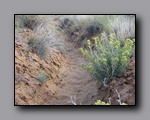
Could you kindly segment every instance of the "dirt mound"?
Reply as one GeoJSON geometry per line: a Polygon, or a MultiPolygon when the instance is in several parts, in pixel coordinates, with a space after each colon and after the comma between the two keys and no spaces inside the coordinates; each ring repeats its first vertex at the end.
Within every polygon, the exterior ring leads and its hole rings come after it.
{"type": "Polygon", "coordinates": [[[132,58],[130,64],[130,66],[127,72],[122,76],[117,78],[116,76],[109,84],[109,87],[102,87],[104,86],[99,87],[98,92],[95,98],[95,100],[98,99],[103,100],[101,101],[109,102],[109,98],[111,98],[110,101],[111,99],[111,104],[114,105],[118,105],[118,102],[115,100],[118,100],[118,97],[117,90],[119,94],[120,92],[121,102],[127,103],[129,105],[135,105],[135,58],[132,58]]]}

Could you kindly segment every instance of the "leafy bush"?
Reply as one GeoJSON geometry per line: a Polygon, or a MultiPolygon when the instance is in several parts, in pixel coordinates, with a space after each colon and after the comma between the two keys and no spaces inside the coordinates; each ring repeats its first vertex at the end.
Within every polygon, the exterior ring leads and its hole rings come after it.
{"type": "Polygon", "coordinates": [[[79,49],[81,52],[89,61],[88,65],[83,65],[83,67],[89,71],[97,80],[101,81],[104,85],[111,80],[114,76],[118,75],[122,75],[127,69],[130,61],[130,58],[134,50],[134,41],[136,40],[127,39],[123,45],[122,47],[120,43],[120,42],[121,41],[113,39],[115,38],[114,34],[110,34],[109,38],[108,40],[106,36],[103,32],[100,37],[96,37],[94,40],[95,46],[95,50],[93,49],[92,48],[90,40],[87,40],[87,42],[88,50],[85,50],[82,48],[79,49]]]}

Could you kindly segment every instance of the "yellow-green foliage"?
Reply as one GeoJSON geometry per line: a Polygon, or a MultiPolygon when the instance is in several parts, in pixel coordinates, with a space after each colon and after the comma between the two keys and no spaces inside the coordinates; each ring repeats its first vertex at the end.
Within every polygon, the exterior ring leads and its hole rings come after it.
{"type": "Polygon", "coordinates": [[[96,105],[111,105],[108,103],[104,102],[100,100],[98,100],[93,104],[96,105]]]}
{"type": "MultiPolygon", "coordinates": [[[[96,105],[111,105],[111,104],[104,102],[100,100],[98,100],[93,104],[96,105]]],[[[123,103],[120,105],[127,105],[129,104],[123,103]]]]}
{"type": "Polygon", "coordinates": [[[87,40],[87,44],[88,50],[86,50],[82,48],[79,49],[82,54],[89,60],[89,63],[87,65],[83,65],[83,67],[87,69],[95,78],[105,84],[114,76],[123,74],[127,69],[130,61],[130,58],[135,48],[134,41],[135,43],[135,40],[127,39],[126,40],[124,44],[122,46],[120,40],[115,40],[115,36],[114,34],[110,34],[109,39],[106,39],[106,37],[104,33],[102,33],[100,37],[95,37],[94,41],[95,43],[96,50],[94,50],[92,49],[90,40],[87,40]]]}

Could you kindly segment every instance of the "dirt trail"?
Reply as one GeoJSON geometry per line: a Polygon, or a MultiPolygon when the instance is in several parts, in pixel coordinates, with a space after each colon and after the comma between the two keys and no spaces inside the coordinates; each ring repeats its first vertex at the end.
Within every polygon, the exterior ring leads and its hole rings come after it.
{"type": "Polygon", "coordinates": [[[54,52],[54,55],[51,56],[51,61],[47,60],[43,60],[41,59],[35,54],[31,52],[25,52],[24,48],[25,48],[27,44],[23,42],[25,37],[26,38],[27,38],[31,31],[28,30],[21,32],[20,39],[16,34],[15,49],[15,104],[18,105],[72,105],[72,103],[68,103],[69,100],[70,102],[70,97],[76,97],[76,104],[89,105],[93,104],[93,97],[97,90],[97,87],[95,82],[91,77],[87,71],[82,68],[82,64],[87,62],[80,52],[78,47],[77,46],[76,48],[74,43],[64,39],[64,38],[60,42],[64,43],[64,48],[66,52],[63,55],[59,52],[54,52]],[[42,71],[45,73],[50,75],[49,79],[46,80],[46,83],[43,84],[39,82],[38,77],[42,75],[43,74],[39,72],[42,71]],[[62,56],[65,55],[65,58],[62,56]],[[25,34],[28,33],[27,35],[25,34]]]}
{"type": "Polygon", "coordinates": [[[56,95],[57,96],[53,97],[50,99],[48,104],[66,105],[66,104],[70,105],[73,103],[68,103],[69,100],[70,102],[70,97],[76,97],[76,102],[79,106],[79,104],[87,105],[91,105],[93,102],[92,97],[93,99],[94,94],[96,93],[97,87],[94,80],[92,80],[92,79],[88,72],[82,68],[82,63],[86,63],[87,62],[80,52],[79,53],[79,49],[74,46],[74,44],[66,41],[65,43],[66,53],[65,55],[68,62],[68,66],[65,66],[67,67],[61,69],[58,75],[59,78],[55,80],[54,81],[57,86],[56,95]]]}
{"type": "MultiPolygon", "coordinates": [[[[118,78],[114,78],[109,84],[109,88],[105,88],[102,86],[98,86],[95,81],[86,70],[82,68],[82,63],[86,64],[88,61],[84,58],[80,52],[78,47],[75,47],[75,43],[69,41],[62,38],[62,41],[60,41],[64,43],[64,47],[66,52],[62,54],[58,51],[54,51],[53,55],[51,56],[51,60],[44,60],[39,58],[36,54],[32,52],[27,52],[25,49],[27,44],[22,38],[24,37],[17,38],[16,35],[15,48],[15,104],[18,105],[73,105],[73,103],[67,103],[71,100],[70,97],[76,97],[76,101],[73,101],[78,105],[82,104],[83,105],[92,105],[95,101],[99,99],[103,101],[108,102],[108,98],[111,98],[111,102],[113,105],[118,104],[116,101],[118,97],[116,93],[116,88],[119,92],[122,91],[121,95],[122,101],[130,105],[135,105],[135,58],[132,58],[129,69],[124,75],[118,78]],[[46,81],[46,83],[42,83],[37,79],[44,73],[49,75],[49,77],[46,81]],[[65,55],[65,59],[64,56],[62,56],[65,55]]],[[[61,34],[59,37],[61,38],[61,34]]]]}
{"type": "Polygon", "coordinates": [[[77,100],[77,104],[90,105],[94,103],[97,99],[104,100],[102,101],[108,102],[108,98],[111,98],[111,103],[114,105],[118,105],[118,102],[116,101],[118,97],[116,91],[116,89],[120,91],[122,91],[120,95],[121,95],[122,102],[124,102],[130,105],[134,105],[135,103],[135,60],[133,57],[131,60],[129,70],[122,76],[118,78],[113,77],[115,78],[114,79],[111,83],[110,81],[109,87],[101,87],[95,84],[97,83],[93,80],[92,79],[88,72],[82,68],[82,63],[86,63],[88,62],[82,55],[79,51],[78,48],[75,47],[73,43],[67,42],[65,44],[66,51],[67,49],[66,55],[66,59],[69,63],[69,65],[60,72],[58,76],[59,76],[58,82],[59,81],[61,81],[59,88],[57,91],[58,95],[57,93],[58,100],[55,101],[56,104],[67,104],[67,102],[71,99],[68,97],[72,96],[76,96],[77,100]]]}

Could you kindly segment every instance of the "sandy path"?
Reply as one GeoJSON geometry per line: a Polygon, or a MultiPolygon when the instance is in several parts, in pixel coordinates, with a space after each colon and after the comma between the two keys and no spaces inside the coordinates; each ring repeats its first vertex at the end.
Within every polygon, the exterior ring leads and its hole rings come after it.
{"type": "MultiPolygon", "coordinates": [[[[121,91],[125,91],[121,93],[122,101],[130,105],[135,105],[135,58],[131,59],[131,64],[129,70],[125,74],[125,75],[120,78],[116,78],[109,84],[110,88],[105,88],[97,86],[95,81],[91,77],[87,71],[82,68],[82,63],[87,63],[87,61],[82,55],[79,51],[79,48],[76,48],[74,43],[72,43],[63,39],[63,35],[60,35],[59,38],[62,38],[60,42],[64,43],[64,47],[66,50],[65,55],[66,59],[64,57],[60,56],[53,60],[53,64],[51,64],[48,62],[40,60],[39,57],[32,53],[27,57],[22,49],[25,45],[15,44],[15,71],[16,69],[15,78],[15,104],[22,105],[73,105],[67,101],[70,101],[70,97],[76,96],[76,102],[78,106],[81,102],[82,105],[90,105],[94,103],[98,99],[108,102],[108,98],[111,97],[113,103],[115,106],[117,97],[116,90],[121,91]],[[47,74],[53,75],[54,76],[45,82],[47,83],[42,84],[38,81],[37,77],[42,74],[38,72],[41,71],[40,64],[43,64],[45,69],[44,69],[47,74]],[[25,60],[29,58],[31,58],[37,61],[36,61],[25,60]],[[65,68],[66,62],[68,63],[65,68]],[[51,65],[54,67],[52,70],[51,65]],[[62,58],[59,61],[58,58],[62,58]],[[56,64],[57,61],[60,64],[56,64]],[[58,67],[60,69],[57,71],[58,67]],[[34,71],[37,70],[37,72],[34,71]],[[53,70],[53,72],[50,71],[53,70]]],[[[22,42],[22,38],[18,38],[21,42],[22,42]]]]}
{"type": "Polygon", "coordinates": [[[63,105],[72,105],[72,103],[68,103],[70,100],[71,95],[72,97],[76,96],[76,102],[79,106],[79,104],[86,105],[90,105],[94,102],[93,101],[92,99],[94,94],[96,93],[97,87],[94,80],[92,80],[92,79],[88,72],[81,67],[82,63],[86,63],[87,62],[80,52],[78,48],[75,48],[74,44],[66,41],[65,44],[66,53],[65,55],[68,62],[68,66],[60,70],[59,75],[58,73],[59,78],[55,80],[54,81],[57,86],[56,90],[55,94],[56,93],[55,97],[52,97],[48,104],[63,105]]]}

